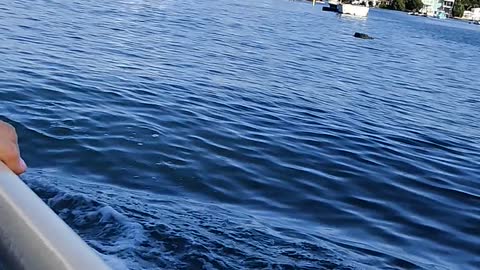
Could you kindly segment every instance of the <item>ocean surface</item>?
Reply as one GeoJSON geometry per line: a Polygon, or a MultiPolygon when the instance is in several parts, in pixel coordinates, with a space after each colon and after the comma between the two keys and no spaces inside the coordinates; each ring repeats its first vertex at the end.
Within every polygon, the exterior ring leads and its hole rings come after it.
{"type": "Polygon", "coordinates": [[[0,119],[12,123],[19,133],[22,153],[30,168],[21,178],[115,269],[383,269],[480,270],[480,27],[457,21],[428,19],[391,11],[371,10],[366,20],[321,11],[321,6],[283,0],[109,0],[4,0],[0,8],[0,119]],[[353,32],[365,32],[375,40],[354,39],[353,32]]]}

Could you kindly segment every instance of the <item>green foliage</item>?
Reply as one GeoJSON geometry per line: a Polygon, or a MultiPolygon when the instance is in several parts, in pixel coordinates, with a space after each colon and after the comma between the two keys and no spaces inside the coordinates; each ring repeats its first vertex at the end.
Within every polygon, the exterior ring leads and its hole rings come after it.
{"type": "Polygon", "coordinates": [[[405,4],[405,0],[393,0],[391,6],[392,9],[397,10],[404,11],[406,9],[405,4]]]}
{"type": "Polygon", "coordinates": [[[463,0],[461,1],[460,1],[463,5],[465,9],[466,10],[470,10],[471,8],[480,7],[480,0],[463,0]]]}
{"type": "Polygon", "coordinates": [[[390,9],[390,7],[386,2],[382,2],[378,7],[384,9],[390,9]]]}
{"type": "Polygon", "coordinates": [[[418,11],[423,8],[423,4],[422,0],[406,0],[405,4],[405,8],[408,10],[415,11],[413,10],[418,11]]]}
{"type": "Polygon", "coordinates": [[[456,0],[454,6],[453,11],[453,15],[456,17],[462,17],[465,10],[469,10],[472,8],[480,7],[480,0],[456,0]]]}
{"type": "Polygon", "coordinates": [[[455,2],[453,10],[453,16],[456,17],[462,17],[464,13],[465,9],[465,7],[461,0],[459,0],[455,2]]]}
{"type": "MultiPolygon", "coordinates": [[[[423,6],[422,0],[393,0],[390,5],[386,5],[385,2],[378,7],[383,8],[396,10],[403,11],[410,10],[414,11],[419,11],[423,6]]],[[[453,12],[453,16],[458,17],[462,17],[465,10],[469,10],[472,8],[480,7],[480,0],[456,0],[454,5],[453,12]]]]}

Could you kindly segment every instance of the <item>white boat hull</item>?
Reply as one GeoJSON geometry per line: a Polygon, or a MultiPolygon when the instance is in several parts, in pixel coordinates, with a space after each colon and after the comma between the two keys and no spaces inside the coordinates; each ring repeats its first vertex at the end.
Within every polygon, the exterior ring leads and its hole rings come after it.
{"type": "Polygon", "coordinates": [[[368,7],[358,5],[344,4],[340,4],[336,7],[338,8],[338,12],[342,14],[347,14],[355,16],[364,17],[365,17],[368,15],[369,9],[368,7]]]}
{"type": "Polygon", "coordinates": [[[23,269],[48,270],[111,270],[101,258],[62,220],[21,180],[15,175],[0,161],[0,255],[2,255],[2,269],[23,269]],[[3,268],[3,262],[8,264],[3,268]]]}

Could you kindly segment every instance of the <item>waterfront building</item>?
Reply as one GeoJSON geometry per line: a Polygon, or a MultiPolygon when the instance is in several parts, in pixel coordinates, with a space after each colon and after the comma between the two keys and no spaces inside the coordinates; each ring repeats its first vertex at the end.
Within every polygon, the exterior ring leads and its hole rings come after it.
{"type": "Polygon", "coordinates": [[[447,16],[451,17],[453,13],[454,1],[456,0],[443,0],[443,4],[442,6],[443,10],[447,15],[447,16]]]}
{"type": "Polygon", "coordinates": [[[476,21],[480,21],[480,8],[473,8],[471,9],[472,15],[472,20],[476,21]]]}
{"type": "Polygon", "coordinates": [[[424,7],[419,11],[422,13],[428,15],[426,16],[437,17],[446,16],[450,17],[452,16],[452,12],[455,0],[422,0],[424,7]]]}
{"type": "Polygon", "coordinates": [[[462,19],[476,21],[480,21],[480,8],[473,8],[469,11],[465,11],[463,15],[462,19]]]}

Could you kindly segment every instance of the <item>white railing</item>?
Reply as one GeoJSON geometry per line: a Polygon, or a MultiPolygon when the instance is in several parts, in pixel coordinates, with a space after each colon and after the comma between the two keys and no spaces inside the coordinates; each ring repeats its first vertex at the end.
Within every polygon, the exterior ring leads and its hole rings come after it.
{"type": "Polygon", "coordinates": [[[22,269],[55,270],[106,270],[110,269],[96,253],[62,220],[20,179],[9,170],[1,161],[0,164],[0,254],[6,258],[0,258],[1,261],[8,264],[7,269],[17,268],[22,269]]]}

